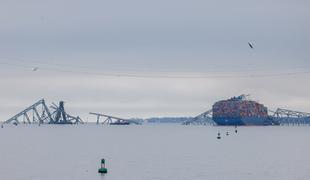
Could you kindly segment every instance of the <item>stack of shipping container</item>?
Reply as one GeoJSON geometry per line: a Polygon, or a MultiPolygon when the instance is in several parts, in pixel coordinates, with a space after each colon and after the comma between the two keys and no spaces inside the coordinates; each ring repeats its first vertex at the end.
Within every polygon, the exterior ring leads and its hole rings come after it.
{"type": "Polygon", "coordinates": [[[265,106],[254,101],[248,100],[238,97],[234,97],[230,99],[217,102],[214,104],[212,109],[213,111],[213,117],[229,117],[234,118],[241,117],[266,117],[268,116],[268,112],[266,107],[265,106]]]}

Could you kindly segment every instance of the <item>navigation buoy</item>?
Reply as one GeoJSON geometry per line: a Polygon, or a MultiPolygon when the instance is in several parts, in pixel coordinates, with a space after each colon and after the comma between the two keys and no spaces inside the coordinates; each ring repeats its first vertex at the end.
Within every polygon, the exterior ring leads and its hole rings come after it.
{"type": "Polygon", "coordinates": [[[236,125],[235,127],[235,133],[237,133],[238,132],[237,127],[236,125]]]}
{"type": "Polygon", "coordinates": [[[98,169],[98,173],[104,174],[107,173],[107,168],[105,166],[105,159],[101,159],[101,167],[98,169]]]}
{"type": "Polygon", "coordinates": [[[229,132],[227,130],[226,135],[227,136],[229,136],[229,132]]]}
{"type": "Polygon", "coordinates": [[[220,132],[218,132],[218,134],[217,139],[221,139],[220,132]]]}

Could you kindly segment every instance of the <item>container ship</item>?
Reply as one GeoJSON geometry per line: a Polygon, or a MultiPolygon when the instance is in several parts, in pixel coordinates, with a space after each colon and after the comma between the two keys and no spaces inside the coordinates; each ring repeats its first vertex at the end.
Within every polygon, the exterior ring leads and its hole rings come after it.
{"type": "Polygon", "coordinates": [[[213,112],[212,118],[214,122],[218,125],[231,125],[235,126],[246,125],[273,125],[274,123],[272,119],[268,115],[268,109],[264,105],[257,102],[251,100],[247,100],[247,95],[239,95],[241,96],[231,98],[226,100],[219,101],[214,104],[212,108],[212,114],[213,112]]]}

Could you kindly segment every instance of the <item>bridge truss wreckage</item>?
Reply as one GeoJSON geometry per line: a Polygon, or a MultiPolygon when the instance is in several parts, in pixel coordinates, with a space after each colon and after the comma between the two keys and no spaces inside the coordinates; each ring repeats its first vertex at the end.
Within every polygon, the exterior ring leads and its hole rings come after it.
{"type": "Polygon", "coordinates": [[[102,120],[101,124],[108,125],[126,125],[133,124],[140,125],[141,123],[137,121],[133,120],[120,118],[108,115],[97,113],[90,112],[89,114],[97,116],[96,124],[100,124],[101,117],[103,117],[103,122],[102,120]]]}
{"type": "Polygon", "coordinates": [[[281,125],[310,125],[310,113],[301,112],[278,108],[276,111],[269,111],[272,113],[271,117],[275,120],[281,125]]]}
{"type": "Polygon", "coordinates": [[[212,110],[209,110],[205,112],[200,114],[197,116],[193,118],[182,123],[184,125],[216,125],[216,124],[212,119],[212,110]]]}
{"type": "Polygon", "coordinates": [[[82,119],[79,116],[75,117],[68,114],[66,112],[64,108],[64,102],[60,101],[59,105],[54,104],[51,106],[52,110],[51,112],[50,110],[46,104],[44,99],[41,99],[32,105],[28,107],[22,111],[4,122],[3,124],[8,124],[12,123],[15,125],[17,125],[21,123],[28,124],[74,124],[83,123],[82,119]]]}

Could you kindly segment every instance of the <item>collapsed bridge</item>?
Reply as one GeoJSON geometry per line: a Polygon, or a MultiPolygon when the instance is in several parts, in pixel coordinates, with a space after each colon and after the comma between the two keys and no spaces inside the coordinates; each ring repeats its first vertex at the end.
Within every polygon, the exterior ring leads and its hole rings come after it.
{"type": "MultiPolygon", "coordinates": [[[[262,121],[259,125],[310,125],[310,113],[295,111],[284,109],[279,108],[275,111],[267,110],[267,108],[261,106],[257,103],[253,103],[253,101],[247,101],[244,103],[246,97],[245,95],[237,96],[220,103],[224,104],[225,109],[217,109],[217,116],[219,111],[224,111],[227,115],[226,111],[231,114],[241,113],[246,114],[242,117],[248,118],[248,117],[252,118],[254,113],[252,111],[248,111],[248,106],[255,110],[259,109],[261,113],[258,114],[258,117],[262,118],[266,121],[262,121]],[[238,111],[233,110],[229,110],[231,104],[230,104],[225,101],[233,101],[233,106],[235,109],[235,101],[237,101],[237,105],[239,105],[247,111],[241,111],[239,108],[238,111]]],[[[84,124],[83,120],[78,116],[73,116],[67,113],[65,110],[63,101],[59,101],[59,105],[52,103],[52,106],[48,107],[43,98],[17,114],[13,116],[1,124],[11,124],[17,125],[22,123],[27,124],[84,124]]],[[[132,119],[126,119],[99,113],[91,113],[89,114],[97,116],[97,124],[119,125],[138,124],[142,124],[138,120],[132,119]]],[[[214,118],[214,106],[213,108],[202,113],[191,119],[187,120],[182,123],[184,125],[224,125],[218,123],[214,118]]],[[[227,125],[233,125],[232,123],[227,125]]],[[[240,124],[243,125],[248,125],[246,124],[240,124]]],[[[225,123],[225,116],[224,121],[225,123]]]]}
{"type": "Polygon", "coordinates": [[[310,125],[310,113],[295,111],[284,109],[278,108],[275,112],[271,111],[269,112],[274,113],[270,116],[275,119],[279,122],[280,125],[306,125],[304,124],[310,125]]]}
{"type": "Polygon", "coordinates": [[[51,108],[50,110],[46,104],[44,99],[41,99],[32,105],[26,108],[22,111],[15,115],[9,119],[3,122],[3,124],[8,124],[13,123],[11,124],[17,125],[21,123],[28,124],[75,124],[84,123],[82,119],[78,116],[73,116],[68,114],[65,110],[64,106],[64,102],[62,101],[59,102],[59,106],[53,103],[50,107],[51,108]]]}
{"type": "Polygon", "coordinates": [[[130,119],[126,119],[113,116],[107,115],[101,113],[97,113],[91,112],[89,114],[97,116],[97,119],[96,124],[100,124],[100,123],[104,125],[128,125],[132,124],[139,125],[141,124],[141,122],[130,119]],[[102,119],[103,117],[103,121],[102,119]]]}
{"type": "Polygon", "coordinates": [[[227,100],[218,101],[213,105],[212,109],[200,114],[192,119],[183,122],[183,125],[232,125],[236,126],[243,125],[310,125],[310,113],[303,112],[284,109],[279,108],[275,111],[270,111],[263,105],[251,100],[248,100],[246,97],[250,95],[242,95],[240,96],[231,98],[227,100]]]}
{"type": "MultiPolygon", "coordinates": [[[[270,114],[268,117],[269,118],[275,123],[271,125],[310,125],[310,113],[301,112],[297,111],[290,110],[278,108],[276,111],[273,111],[269,110],[270,114]]],[[[200,114],[189,120],[182,123],[184,125],[209,125],[213,126],[214,125],[218,125],[214,122],[212,118],[212,110],[209,110],[205,112],[200,114]]]]}

